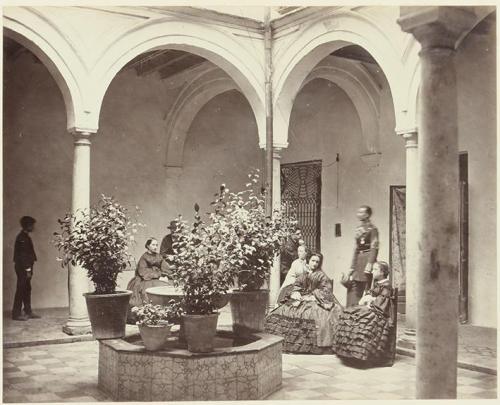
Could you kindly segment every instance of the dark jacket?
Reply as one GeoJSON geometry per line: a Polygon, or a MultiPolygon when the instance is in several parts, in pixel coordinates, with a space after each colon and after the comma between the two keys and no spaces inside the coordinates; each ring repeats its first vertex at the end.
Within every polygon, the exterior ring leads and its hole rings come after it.
{"type": "Polygon", "coordinates": [[[160,254],[165,260],[167,255],[172,255],[174,254],[173,247],[173,239],[172,234],[167,234],[163,239],[160,246],[160,254]]]}
{"type": "Polygon", "coordinates": [[[34,263],[37,259],[32,240],[27,232],[22,231],[17,235],[14,248],[14,261],[16,270],[25,270],[32,267],[34,263]]]}
{"type": "Polygon", "coordinates": [[[286,275],[290,269],[292,264],[294,260],[298,258],[298,254],[297,250],[299,245],[299,241],[289,237],[285,242],[281,248],[280,255],[280,272],[286,275]]]}

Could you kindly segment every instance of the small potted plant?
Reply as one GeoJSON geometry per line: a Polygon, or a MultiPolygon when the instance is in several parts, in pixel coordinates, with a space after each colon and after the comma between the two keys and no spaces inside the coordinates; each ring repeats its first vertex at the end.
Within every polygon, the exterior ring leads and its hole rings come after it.
{"type": "Polygon", "coordinates": [[[288,237],[294,232],[297,222],[292,218],[284,214],[284,209],[274,210],[272,217],[266,216],[265,205],[265,190],[256,191],[259,181],[259,175],[257,171],[248,175],[250,181],[246,185],[246,189],[238,192],[230,192],[223,184],[213,203],[214,211],[211,216],[213,221],[224,231],[223,239],[226,245],[224,249],[223,265],[234,276],[237,281],[238,288],[233,290],[230,299],[233,322],[233,332],[238,335],[244,335],[257,331],[263,331],[266,312],[269,302],[269,289],[261,289],[269,278],[273,262],[288,237]]]}
{"type": "Polygon", "coordinates": [[[191,227],[181,216],[177,221],[176,238],[173,244],[174,254],[168,256],[172,266],[172,276],[175,287],[179,286],[183,292],[182,305],[185,312],[182,317],[182,323],[189,352],[212,352],[216,333],[218,316],[217,310],[227,303],[227,293],[232,281],[231,275],[220,266],[223,255],[221,239],[217,226],[205,223],[201,218],[198,204],[195,204],[195,220],[191,227]]]}
{"type": "Polygon", "coordinates": [[[132,307],[132,312],[136,317],[141,337],[147,351],[154,351],[162,348],[170,335],[171,328],[174,322],[178,321],[182,313],[181,305],[173,299],[166,306],[149,303],[136,307],[132,307]]]}
{"type": "Polygon", "coordinates": [[[80,210],[72,214],[68,212],[63,219],[59,219],[60,232],[54,232],[54,244],[63,255],[58,259],[64,268],[70,264],[83,266],[95,287],[95,292],[84,293],[93,334],[96,339],[104,339],[119,338],[125,335],[126,318],[129,300],[132,293],[128,291],[116,291],[117,279],[118,274],[130,266],[129,244],[133,243],[138,227],[143,226],[136,219],[139,211],[137,206],[134,216],[113,198],[102,195],[98,203],[87,210],[80,210]]]}

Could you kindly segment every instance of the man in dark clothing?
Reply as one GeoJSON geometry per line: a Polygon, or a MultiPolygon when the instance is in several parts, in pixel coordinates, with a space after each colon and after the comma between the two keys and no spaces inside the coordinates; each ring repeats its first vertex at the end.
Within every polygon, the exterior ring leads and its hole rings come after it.
{"type": "Polygon", "coordinates": [[[15,269],[17,277],[17,285],[12,313],[12,319],[22,321],[32,318],[41,318],[32,312],[31,303],[31,280],[33,273],[33,269],[34,263],[37,259],[32,241],[29,235],[30,232],[33,232],[36,220],[29,216],[23,216],[20,221],[22,229],[16,238],[14,250],[14,257],[15,269]],[[23,304],[25,316],[21,312],[23,304]]]}
{"type": "Polygon", "coordinates": [[[167,255],[171,255],[174,253],[173,248],[173,234],[175,231],[177,226],[177,222],[174,220],[175,221],[171,221],[169,226],[167,227],[170,231],[170,233],[165,236],[162,240],[160,247],[160,254],[164,259],[168,261],[167,259],[167,255]]]}
{"type": "Polygon", "coordinates": [[[294,260],[298,258],[298,254],[297,250],[298,246],[304,244],[304,242],[302,239],[302,234],[301,229],[297,228],[294,234],[290,235],[285,242],[281,249],[280,256],[280,286],[282,285],[291,266],[294,260]]]}

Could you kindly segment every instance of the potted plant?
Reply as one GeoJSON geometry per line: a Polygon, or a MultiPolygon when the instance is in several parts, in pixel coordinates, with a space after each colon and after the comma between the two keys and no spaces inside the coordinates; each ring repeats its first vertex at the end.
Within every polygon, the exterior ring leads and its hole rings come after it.
{"type": "Polygon", "coordinates": [[[178,302],[171,300],[166,306],[149,303],[139,306],[133,307],[132,311],[136,317],[143,344],[148,351],[154,351],[162,348],[170,335],[171,328],[174,322],[180,318],[182,310],[178,302]]]}
{"type": "Polygon", "coordinates": [[[63,219],[59,219],[60,232],[54,232],[54,244],[63,255],[58,259],[65,268],[68,264],[82,266],[95,287],[95,292],[84,293],[93,334],[96,339],[119,338],[125,336],[125,326],[129,300],[132,293],[128,291],[116,291],[117,275],[130,265],[129,244],[134,242],[134,235],[141,224],[135,220],[139,212],[137,206],[135,215],[131,216],[128,211],[113,198],[102,195],[98,203],[87,210],[79,210],[73,214],[67,213],[63,219]]]}
{"type": "Polygon", "coordinates": [[[217,224],[202,221],[199,211],[199,206],[195,203],[195,222],[191,225],[179,216],[175,233],[176,237],[173,246],[173,254],[168,256],[172,266],[171,271],[174,285],[181,288],[183,292],[182,303],[185,312],[182,317],[182,324],[189,351],[194,352],[212,352],[216,333],[218,314],[217,310],[225,305],[224,301],[232,281],[232,275],[223,269],[220,264],[223,256],[223,245],[217,224]]]}
{"type": "Polygon", "coordinates": [[[294,232],[297,222],[292,218],[284,214],[284,209],[275,209],[271,218],[265,212],[265,190],[256,191],[259,181],[259,175],[257,171],[248,175],[250,181],[246,185],[246,189],[238,192],[230,192],[223,184],[213,204],[214,208],[212,219],[224,232],[223,240],[225,241],[223,264],[231,274],[235,277],[238,287],[232,291],[230,302],[233,321],[233,332],[238,335],[243,336],[252,332],[263,330],[266,312],[269,302],[269,289],[261,289],[269,278],[273,262],[287,238],[294,232]]]}

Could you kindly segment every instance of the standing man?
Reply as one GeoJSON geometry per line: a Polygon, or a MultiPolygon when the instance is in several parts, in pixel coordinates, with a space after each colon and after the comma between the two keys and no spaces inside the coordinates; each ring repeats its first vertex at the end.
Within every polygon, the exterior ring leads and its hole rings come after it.
{"type": "Polygon", "coordinates": [[[12,314],[12,319],[22,321],[32,318],[41,318],[32,312],[31,303],[31,280],[33,273],[34,263],[37,259],[32,241],[29,235],[30,232],[33,232],[36,220],[29,216],[23,216],[20,220],[20,224],[22,229],[16,238],[14,249],[14,257],[15,269],[17,277],[17,284],[12,314]],[[24,316],[21,311],[24,305],[24,316]]]}
{"type": "Polygon", "coordinates": [[[371,288],[372,276],[372,266],[377,260],[379,245],[378,229],[371,223],[372,209],[366,205],[362,205],[357,212],[357,217],[361,224],[356,228],[355,239],[355,247],[349,275],[352,281],[347,291],[347,299],[346,306],[349,307],[357,304],[362,297],[364,292],[371,288]]]}

